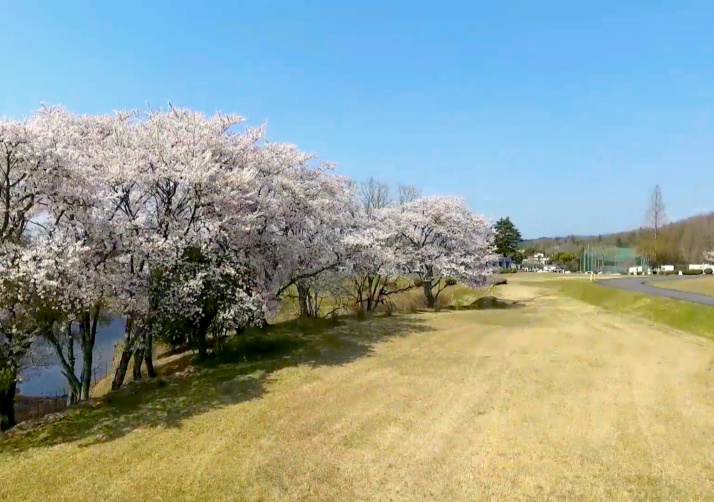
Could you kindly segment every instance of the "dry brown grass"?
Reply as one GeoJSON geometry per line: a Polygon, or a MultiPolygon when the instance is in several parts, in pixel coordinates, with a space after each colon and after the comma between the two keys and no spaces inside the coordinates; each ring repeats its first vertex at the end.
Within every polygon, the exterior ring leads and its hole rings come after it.
{"type": "Polygon", "coordinates": [[[664,281],[654,281],[647,284],[649,285],[669,289],[689,292],[702,294],[712,296],[714,296],[714,276],[708,275],[704,275],[699,277],[684,280],[664,281]]]}
{"type": "MultiPolygon", "coordinates": [[[[155,342],[153,363],[156,370],[163,376],[167,377],[172,375],[185,369],[189,364],[194,355],[194,351],[185,351],[177,353],[172,353],[167,346],[162,345],[155,342]]],[[[90,390],[90,398],[99,398],[105,395],[111,391],[111,384],[122,352],[123,344],[120,342],[116,347],[113,357],[112,368],[104,377],[96,382],[90,390]]],[[[132,358],[129,363],[124,382],[127,384],[133,382],[133,373],[134,359],[132,358]]],[[[142,374],[143,378],[147,378],[146,373],[146,367],[142,362],[142,374]]]]}
{"type": "MultiPolygon", "coordinates": [[[[445,288],[440,294],[438,298],[438,308],[461,307],[471,303],[485,294],[488,294],[488,288],[481,290],[474,289],[460,285],[456,285],[445,288]]],[[[427,303],[422,288],[416,288],[389,298],[396,312],[407,313],[415,313],[427,309],[427,303]]]]}
{"type": "Polygon", "coordinates": [[[534,282],[514,280],[507,285],[499,288],[499,296],[524,301],[522,308],[487,311],[447,311],[350,322],[325,331],[313,359],[289,359],[280,364],[247,363],[207,370],[191,380],[143,395],[126,414],[108,415],[121,426],[121,434],[107,435],[107,415],[85,413],[84,429],[63,437],[61,425],[0,442],[0,500],[470,500],[705,500],[714,492],[714,385],[714,342],[608,312],[565,297],[557,297],[534,282]],[[173,395],[174,420],[153,420],[166,395],[173,395]]]}

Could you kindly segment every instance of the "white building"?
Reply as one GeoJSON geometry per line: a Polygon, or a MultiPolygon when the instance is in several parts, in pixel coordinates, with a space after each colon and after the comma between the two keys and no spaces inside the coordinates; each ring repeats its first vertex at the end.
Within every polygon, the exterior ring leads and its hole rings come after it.
{"type": "Polygon", "coordinates": [[[712,264],[689,264],[689,270],[704,270],[708,268],[714,269],[714,265],[712,264]]]}
{"type": "Polygon", "coordinates": [[[547,256],[543,253],[536,253],[530,257],[527,258],[528,261],[540,264],[540,265],[544,265],[550,263],[550,257],[547,256]]]}

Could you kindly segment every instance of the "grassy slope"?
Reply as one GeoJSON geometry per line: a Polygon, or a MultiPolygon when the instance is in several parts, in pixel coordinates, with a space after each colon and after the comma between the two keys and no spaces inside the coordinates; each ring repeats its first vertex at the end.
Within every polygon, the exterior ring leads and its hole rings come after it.
{"type": "MultiPolygon", "coordinates": [[[[496,290],[487,289],[479,290],[460,285],[454,285],[443,290],[439,296],[438,303],[446,308],[460,308],[469,305],[484,295],[493,294],[496,290]]],[[[426,301],[421,288],[416,288],[390,297],[394,312],[409,313],[415,313],[426,308],[426,301]]],[[[165,353],[159,348],[157,352],[157,358],[154,362],[159,372],[170,375],[183,370],[191,363],[186,354],[172,355],[165,353]]],[[[293,322],[299,317],[299,308],[296,300],[289,298],[284,301],[282,309],[275,318],[270,320],[271,324],[277,324],[282,325],[282,330],[297,325],[293,322]]],[[[114,372],[109,372],[104,378],[100,380],[92,387],[89,395],[93,398],[99,398],[110,392],[114,372]]],[[[321,315],[326,315],[334,309],[335,304],[328,299],[321,303],[321,315]]],[[[126,373],[125,382],[132,382],[133,358],[126,373]]],[[[116,352],[114,361],[115,369],[118,362],[119,352],[116,352]]],[[[386,311],[385,305],[378,308],[380,315],[386,311]]],[[[299,327],[298,331],[303,332],[305,327],[299,327]]]]}
{"type": "MultiPolygon", "coordinates": [[[[713,344],[698,337],[682,335],[552,294],[552,287],[514,283],[499,289],[499,295],[525,300],[520,308],[494,311],[454,311],[316,325],[287,324],[260,338],[232,348],[229,363],[201,369],[196,376],[147,386],[140,393],[131,387],[89,410],[76,410],[63,420],[27,431],[17,431],[0,444],[0,500],[373,500],[626,500],[639,499],[680,500],[703,499],[714,491],[714,462],[707,446],[714,442],[713,344]]],[[[599,291],[582,282],[586,297],[599,291]]]]}
{"type": "Polygon", "coordinates": [[[680,330],[707,337],[714,338],[714,311],[712,307],[638,293],[603,287],[599,284],[586,281],[563,281],[550,283],[551,286],[557,286],[563,294],[568,296],[611,311],[632,315],[639,317],[680,330]]]}
{"type": "Polygon", "coordinates": [[[714,277],[710,276],[701,276],[694,279],[689,279],[681,281],[652,281],[649,285],[663,288],[696,293],[707,295],[714,296],[714,277]]]}

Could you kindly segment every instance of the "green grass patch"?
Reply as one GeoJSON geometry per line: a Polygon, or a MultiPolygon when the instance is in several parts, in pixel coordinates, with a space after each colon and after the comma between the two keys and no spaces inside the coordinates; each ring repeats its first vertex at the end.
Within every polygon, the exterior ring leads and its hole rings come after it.
{"type": "Polygon", "coordinates": [[[548,286],[557,286],[563,295],[612,311],[633,315],[639,317],[680,330],[709,338],[714,338],[714,308],[709,306],[685,302],[666,298],[656,297],[640,293],[620,290],[585,281],[563,281],[558,283],[549,283],[548,286]]]}

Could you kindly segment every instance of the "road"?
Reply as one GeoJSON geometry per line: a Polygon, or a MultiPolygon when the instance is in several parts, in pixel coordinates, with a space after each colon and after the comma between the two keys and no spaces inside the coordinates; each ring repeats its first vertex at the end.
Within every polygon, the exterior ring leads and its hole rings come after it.
{"type": "Polygon", "coordinates": [[[651,277],[637,277],[617,279],[609,279],[598,282],[599,284],[606,287],[610,287],[670,298],[688,302],[714,306],[714,297],[695,293],[674,290],[658,287],[648,285],[647,283],[663,281],[684,280],[695,280],[702,276],[673,276],[651,277]]]}

